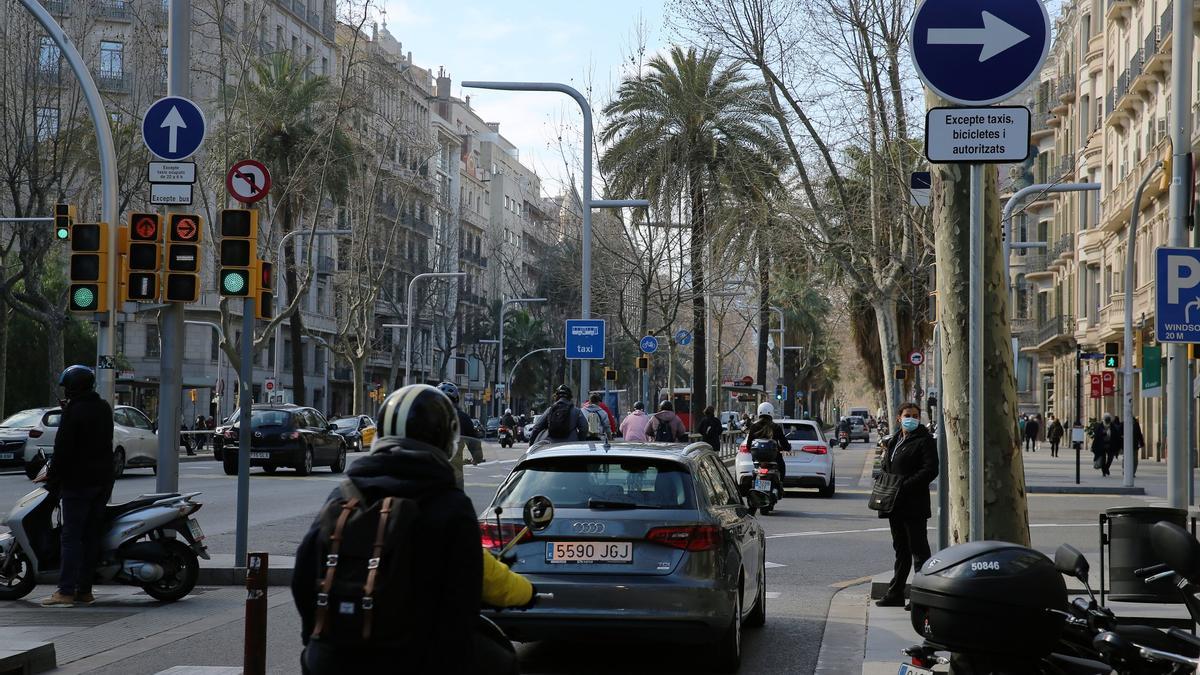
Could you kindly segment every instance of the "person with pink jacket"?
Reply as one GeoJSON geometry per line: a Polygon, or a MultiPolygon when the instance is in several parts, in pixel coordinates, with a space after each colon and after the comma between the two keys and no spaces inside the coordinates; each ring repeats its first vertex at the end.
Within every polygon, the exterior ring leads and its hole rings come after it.
{"type": "Polygon", "coordinates": [[[620,431],[624,440],[629,441],[646,441],[647,439],[645,431],[647,423],[647,417],[644,411],[644,404],[639,401],[634,404],[633,409],[622,421],[620,425],[620,431]]]}

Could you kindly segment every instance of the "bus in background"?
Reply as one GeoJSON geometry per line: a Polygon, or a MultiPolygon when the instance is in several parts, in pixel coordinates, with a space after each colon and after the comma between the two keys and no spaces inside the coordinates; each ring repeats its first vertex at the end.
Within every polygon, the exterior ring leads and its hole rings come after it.
{"type": "Polygon", "coordinates": [[[651,414],[658,411],[658,407],[661,402],[665,400],[673,401],[674,411],[689,432],[693,431],[691,420],[691,388],[677,388],[672,389],[662,388],[652,410],[647,410],[647,414],[651,414]]]}

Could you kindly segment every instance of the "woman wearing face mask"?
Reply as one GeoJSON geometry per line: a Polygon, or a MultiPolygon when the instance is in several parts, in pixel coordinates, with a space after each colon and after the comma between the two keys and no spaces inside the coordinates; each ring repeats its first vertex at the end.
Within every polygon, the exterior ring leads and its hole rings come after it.
{"type": "Polygon", "coordinates": [[[920,425],[920,409],[916,403],[906,403],[901,406],[898,418],[900,429],[891,439],[882,456],[881,467],[884,472],[904,476],[892,510],[886,514],[881,512],[880,517],[886,517],[889,521],[895,555],[894,576],[884,597],[876,602],[879,607],[904,606],[904,589],[909,574],[913,568],[919,569],[931,554],[926,532],[927,520],[931,517],[930,484],[938,475],[938,460],[935,440],[924,425],[920,425]]]}

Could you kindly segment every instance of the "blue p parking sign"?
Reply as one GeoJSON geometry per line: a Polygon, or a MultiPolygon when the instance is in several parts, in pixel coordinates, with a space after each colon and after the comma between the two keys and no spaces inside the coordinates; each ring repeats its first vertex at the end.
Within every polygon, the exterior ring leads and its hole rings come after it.
{"type": "Polygon", "coordinates": [[[1200,343],[1200,249],[1190,248],[1161,247],[1156,250],[1156,283],[1155,288],[1156,306],[1155,319],[1157,340],[1161,342],[1200,343]]]}

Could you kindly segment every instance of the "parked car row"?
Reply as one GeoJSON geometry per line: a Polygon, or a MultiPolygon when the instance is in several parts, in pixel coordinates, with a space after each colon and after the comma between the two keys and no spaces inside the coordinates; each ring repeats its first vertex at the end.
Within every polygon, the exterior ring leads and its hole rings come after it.
{"type": "MultiPolygon", "coordinates": [[[[61,417],[61,407],[43,407],[24,410],[12,415],[0,422],[0,467],[23,467],[41,449],[48,457],[54,453],[54,442],[61,417]]],[[[156,472],[158,443],[155,424],[141,411],[131,406],[118,405],[113,408],[114,430],[113,444],[114,458],[113,470],[115,478],[122,476],[126,468],[149,468],[156,472]]]]}

